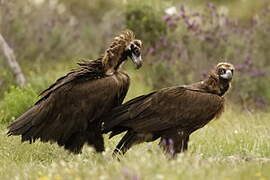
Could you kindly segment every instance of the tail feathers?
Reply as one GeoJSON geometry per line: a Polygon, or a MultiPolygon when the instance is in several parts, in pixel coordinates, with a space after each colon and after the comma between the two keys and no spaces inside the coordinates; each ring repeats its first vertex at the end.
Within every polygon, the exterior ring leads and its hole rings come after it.
{"type": "Polygon", "coordinates": [[[33,125],[26,131],[25,131],[21,134],[22,136],[22,142],[27,141],[31,142],[29,143],[35,142],[35,140],[42,137],[41,141],[46,142],[48,142],[50,139],[42,135],[42,131],[43,127],[47,124],[40,124],[39,126],[35,126],[33,125]]]}
{"type": "Polygon", "coordinates": [[[23,120],[24,122],[24,124],[20,125],[22,124],[12,124],[8,127],[9,129],[8,133],[7,133],[9,136],[14,135],[21,135],[25,132],[26,132],[30,129],[32,125],[31,124],[31,119],[27,119],[23,120]]]}
{"type": "Polygon", "coordinates": [[[43,125],[39,123],[46,117],[46,111],[40,112],[39,110],[41,109],[36,105],[35,105],[18,118],[15,122],[8,126],[8,130],[7,134],[8,136],[15,135],[22,135],[22,142],[25,141],[29,141],[31,144],[36,139],[39,137],[35,137],[35,134],[38,134],[37,130],[42,130],[38,127],[43,125]]]}
{"type": "Polygon", "coordinates": [[[136,133],[133,131],[128,131],[123,137],[120,141],[116,147],[116,148],[113,153],[114,156],[119,154],[123,154],[122,155],[126,153],[128,149],[129,149],[135,144],[138,139],[136,133]]]}
{"type": "Polygon", "coordinates": [[[35,116],[34,107],[30,109],[20,117],[15,122],[8,126],[9,131],[7,133],[9,136],[14,135],[21,135],[28,131],[33,126],[32,121],[33,120],[35,116]]]}

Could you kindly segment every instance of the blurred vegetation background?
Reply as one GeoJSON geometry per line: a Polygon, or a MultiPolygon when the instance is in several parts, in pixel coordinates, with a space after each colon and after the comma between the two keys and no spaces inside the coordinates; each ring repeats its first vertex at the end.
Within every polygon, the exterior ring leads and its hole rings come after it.
{"type": "Polygon", "coordinates": [[[270,97],[270,59],[270,3],[266,0],[253,1],[249,0],[214,0],[210,2],[206,0],[197,1],[181,0],[71,0],[1,0],[0,5],[0,32],[14,51],[28,82],[24,88],[17,87],[16,82],[9,68],[5,62],[3,54],[0,50],[0,119],[4,122],[8,122],[15,118],[35,101],[39,92],[62,75],[66,73],[71,69],[76,67],[76,63],[82,58],[95,59],[102,54],[112,38],[124,29],[130,29],[134,31],[137,38],[143,39],[144,45],[143,58],[145,62],[142,70],[136,71],[130,62],[124,67],[131,75],[132,83],[127,100],[155,89],[176,85],[185,84],[201,80],[214,65],[221,61],[233,62],[237,69],[229,99],[233,103],[239,105],[242,109],[250,111],[258,110],[265,111],[269,109],[270,97]]]}

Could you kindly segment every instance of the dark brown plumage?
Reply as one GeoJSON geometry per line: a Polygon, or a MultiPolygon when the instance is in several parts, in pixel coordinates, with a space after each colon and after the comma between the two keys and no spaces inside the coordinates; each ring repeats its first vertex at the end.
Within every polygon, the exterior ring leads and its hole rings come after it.
{"type": "Polygon", "coordinates": [[[224,94],[228,91],[233,74],[234,66],[228,63],[221,63],[216,66],[214,70],[210,72],[207,78],[203,81],[189,85],[180,86],[167,88],[156,91],[149,94],[138,97],[123,104],[113,109],[105,118],[103,128],[103,133],[111,132],[110,138],[125,131],[127,131],[123,138],[119,142],[114,152],[123,154],[131,147],[135,144],[143,142],[149,142],[161,138],[160,145],[166,152],[173,156],[178,153],[187,149],[188,147],[189,135],[193,132],[207,124],[211,120],[217,117],[222,113],[224,106],[224,94]]]}
{"type": "Polygon", "coordinates": [[[22,141],[29,141],[30,143],[38,139],[44,142],[50,141],[57,142],[57,144],[74,153],[79,153],[85,143],[92,145],[98,153],[104,150],[104,144],[101,132],[101,115],[108,112],[114,107],[121,104],[129,88],[129,76],[120,70],[121,65],[129,56],[138,68],[142,66],[141,54],[141,41],[136,39],[131,31],[125,31],[114,39],[104,55],[96,60],[79,63],[79,68],[60,78],[46,90],[41,93],[41,99],[27,111],[23,114],[13,123],[8,128],[8,135],[22,135],[22,141]]]}

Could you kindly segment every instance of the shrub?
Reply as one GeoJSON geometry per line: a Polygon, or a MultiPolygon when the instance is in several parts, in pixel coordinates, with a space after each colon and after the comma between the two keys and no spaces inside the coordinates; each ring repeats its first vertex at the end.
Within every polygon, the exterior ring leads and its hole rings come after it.
{"type": "Polygon", "coordinates": [[[1,108],[0,114],[1,122],[4,123],[9,123],[14,120],[28,108],[35,102],[36,102],[38,97],[36,91],[29,85],[28,84],[25,88],[21,88],[13,86],[10,87],[9,91],[5,92],[4,96],[0,104],[0,110],[1,108]]]}
{"type": "Polygon", "coordinates": [[[135,3],[129,3],[127,6],[125,14],[126,25],[128,29],[130,29],[134,31],[136,35],[144,41],[144,43],[151,44],[152,44],[161,36],[165,35],[167,30],[164,21],[162,21],[161,16],[162,18],[162,13],[158,10],[146,2],[144,1],[135,1],[135,3]]]}

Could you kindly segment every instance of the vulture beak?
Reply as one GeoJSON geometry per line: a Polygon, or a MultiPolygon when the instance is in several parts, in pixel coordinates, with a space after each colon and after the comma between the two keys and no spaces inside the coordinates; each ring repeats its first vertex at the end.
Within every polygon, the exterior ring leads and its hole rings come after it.
{"type": "Polygon", "coordinates": [[[231,70],[225,70],[227,71],[223,74],[219,76],[223,78],[223,79],[230,80],[232,79],[233,74],[231,70]]]}
{"type": "Polygon", "coordinates": [[[132,60],[135,65],[136,63],[136,69],[139,69],[142,65],[142,59],[140,54],[140,56],[136,56],[136,55],[132,53],[131,56],[131,60],[132,60]]]}

